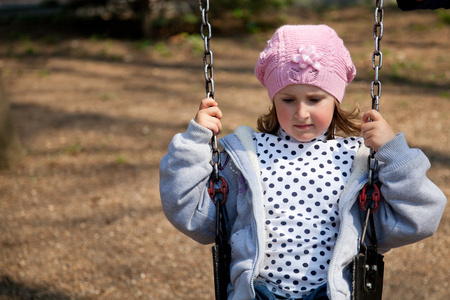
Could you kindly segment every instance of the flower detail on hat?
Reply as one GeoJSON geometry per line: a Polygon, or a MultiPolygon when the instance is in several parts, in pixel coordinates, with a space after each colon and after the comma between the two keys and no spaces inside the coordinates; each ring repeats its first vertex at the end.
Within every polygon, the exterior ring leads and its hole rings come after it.
{"type": "Polygon", "coordinates": [[[259,59],[258,64],[263,64],[265,63],[267,54],[266,51],[264,51],[260,53],[260,55],[259,59]]]}
{"type": "Polygon", "coordinates": [[[311,45],[312,46],[300,46],[298,52],[299,50],[299,54],[294,54],[292,58],[292,61],[299,64],[299,68],[304,69],[310,66],[319,71],[322,66],[318,61],[322,58],[322,54],[316,51],[316,50],[315,46],[311,45]]]}

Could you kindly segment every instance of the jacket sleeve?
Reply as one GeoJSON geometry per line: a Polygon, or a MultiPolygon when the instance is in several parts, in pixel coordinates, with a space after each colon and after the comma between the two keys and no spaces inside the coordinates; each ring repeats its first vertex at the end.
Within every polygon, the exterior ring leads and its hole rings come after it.
{"type": "Polygon", "coordinates": [[[426,173],[430,167],[430,162],[421,150],[408,147],[404,136],[401,132],[396,137],[380,148],[375,157],[380,163],[378,178],[382,184],[381,189],[384,201],[374,216],[378,226],[376,232],[380,251],[387,251],[392,248],[416,242],[432,235],[436,231],[446,205],[447,200],[444,194],[431,180],[427,178],[426,173]]]}
{"type": "Polygon", "coordinates": [[[186,132],[175,135],[168,149],[168,153],[162,158],[160,165],[160,195],[164,212],[169,221],[179,230],[193,239],[201,243],[206,244],[214,242],[215,232],[215,214],[214,205],[211,200],[207,191],[207,185],[212,171],[211,160],[211,148],[209,142],[212,136],[211,131],[199,125],[192,120],[186,132]]]}

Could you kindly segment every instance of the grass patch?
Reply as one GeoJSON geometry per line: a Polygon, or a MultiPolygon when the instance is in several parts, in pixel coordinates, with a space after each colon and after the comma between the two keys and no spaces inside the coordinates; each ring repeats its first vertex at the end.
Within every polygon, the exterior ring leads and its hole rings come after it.
{"type": "Polygon", "coordinates": [[[443,98],[450,99],[450,91],[441,91],[440,94],[441,97],[443,98]]]}
{"type": "Polygon", "coordinates": [[[200,54],[204,52],[204,42],[200,35],[201,34],[191,34],[187,36],[187,39],[193,50],[194,54],[200,54]]]}
{"type": "Polygon", "coordinates": [[[46,77],[50,75],[50,71],[47,69],[40,69],[36,71],[36,75],[40,78],[46,77]]]}
{"type": "Polygon", "coordinates": [[[77,144],[70,145],[64,148],[63,149],[63,153],[74,156],[80,154],[82,150],[82,148],[81,143],[75,143],[77,144]]]}
{"type": "Polygon", "coordinates": [[[449,12],[446,10],[438,10],[437,12],[440,23],[444,24],[445,25],[450,25],[450,12],[449,12]]]}
{"type": "Polygon", "coordinates": [[[170,57],[172,55],[170,51],[164,42],[159,42],[154,45],[154,50],[162,56],[166,57],[170,57]]]}
{"type": "Polygon", "coordinates": [[[111,92],[102,92],[100,95],[100,99],[103,101],[108,101],[113,100],[117,98],[117,95],[115,93],[111,92]]]}
{"type": "Polygon", "coordinates": [[[128,162],[128,161],[123,155],[119,155],[116,159],[116,163],[120,164],[124,164],[128,162]]]}
{"type": "Polygon", "coordinates": [[[149,49],[152,45],[152,43],[151,41],[147,39],[142,39],[144,40],[140,40],[134,43],[134,48],[140,51],[145,51],[149,49]]]}

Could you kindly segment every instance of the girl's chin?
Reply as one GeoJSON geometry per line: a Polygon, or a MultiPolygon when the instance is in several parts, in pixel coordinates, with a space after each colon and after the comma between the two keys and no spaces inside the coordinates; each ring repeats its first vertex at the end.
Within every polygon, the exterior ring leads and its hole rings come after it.
{"type": "Polygon", "coordinates": [[[308,142],[316,138],[318,136],[313,134],[308,134],[300,135],[296,134],[298,135],[292,135],[290,136],[300,142],[308,142]]]}

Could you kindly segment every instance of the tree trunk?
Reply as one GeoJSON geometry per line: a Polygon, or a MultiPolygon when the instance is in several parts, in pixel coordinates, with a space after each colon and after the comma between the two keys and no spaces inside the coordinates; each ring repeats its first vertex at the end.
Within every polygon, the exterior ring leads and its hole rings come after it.
{"type": "Polygon", "coordinates": [[[2,169],[10,167],[13,163],[18,161],[22,153],[22,148],[18,136],[17,132],[14,126],[10,110],[10,104],[4,90],[2,82],[0,82],[0,168],[2,169]]]}
{"type": "Polygon", "coordinates": [[[139,4],[139,10],[138,12],[141,25],[141,27],[142,37],[146,38],[150,38],[152,35],[152,28],[151,8],[151,4],[152,0],[141,0],[139,4]]]}

